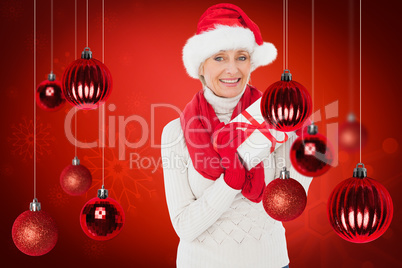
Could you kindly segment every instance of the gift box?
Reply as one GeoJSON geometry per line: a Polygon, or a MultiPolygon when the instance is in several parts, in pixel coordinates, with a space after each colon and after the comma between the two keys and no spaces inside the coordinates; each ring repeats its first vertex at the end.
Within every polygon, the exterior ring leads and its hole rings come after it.
{"type": "Polygon", "coordinates": [[[257,165],[265,158],[290,138],[296,135],[295,132],[281,132],[274,129],[270,129],[268,124],[265,121],[261,113],[260,104],[262,99],[260,98],[256,101],[229,123],[236,123],[236,128],[246,131],[248,138],[238,147],[237,151],[242,160],[245,167],[249,170],[257,165]]]}

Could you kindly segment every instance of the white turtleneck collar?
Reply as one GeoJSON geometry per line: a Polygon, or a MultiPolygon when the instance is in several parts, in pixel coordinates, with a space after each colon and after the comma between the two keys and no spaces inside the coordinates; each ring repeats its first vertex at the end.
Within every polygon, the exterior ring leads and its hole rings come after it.
{"type": "Polygon", "coordinates": [[[213,91],[206,86],[204,88],[204,96],[208,103],[213,107],[215,112],[218,117],[220,117],[219,115],[231,115],[234,109],[238,103],[244,92],[247,86],[246,86],[240,94],[234,97],[230,98],[226,98],[217,96],[213,91]]]}

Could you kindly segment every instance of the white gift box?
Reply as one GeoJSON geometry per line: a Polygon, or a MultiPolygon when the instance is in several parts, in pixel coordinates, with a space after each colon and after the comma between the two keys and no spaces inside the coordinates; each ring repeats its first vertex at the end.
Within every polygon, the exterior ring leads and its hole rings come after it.
{"type": "Polygon", "coordinates": [[[296,135],[295,132],[281,132],[274,129],[268,129],[260,110],[261,97],[234,119],[229,123],[235,123],[233,122],[242,123],[236,128],[246,130],[249,136],[237,149],[238,155],[242,158],[244,166],[249,170],[257,165],[265,158],[290,138],[296,135]]]}

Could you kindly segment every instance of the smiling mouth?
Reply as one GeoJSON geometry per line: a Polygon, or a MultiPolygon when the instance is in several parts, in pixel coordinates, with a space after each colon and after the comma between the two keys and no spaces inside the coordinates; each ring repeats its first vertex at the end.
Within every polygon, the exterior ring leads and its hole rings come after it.
{"type": "Polygon", "coordinates": [[[234,84],[239,82],[241,78],[236,78],[238,79],[219,79],[219,81],[223,83],[234,84]]]}

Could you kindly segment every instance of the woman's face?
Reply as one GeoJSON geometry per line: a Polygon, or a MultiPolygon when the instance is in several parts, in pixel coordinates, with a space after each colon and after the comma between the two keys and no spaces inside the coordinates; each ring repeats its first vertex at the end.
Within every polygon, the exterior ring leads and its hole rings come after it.
{"type": "Polygon", "coordinates": [[[200,70],[200,75],[203,75],[207,86],[218,96],[229,98],[239,95],[247,84],[251,68],[250,56],[248,52],[243,50],[229,50],[227,51],[221,51],[206,60],[200,70]]]}

